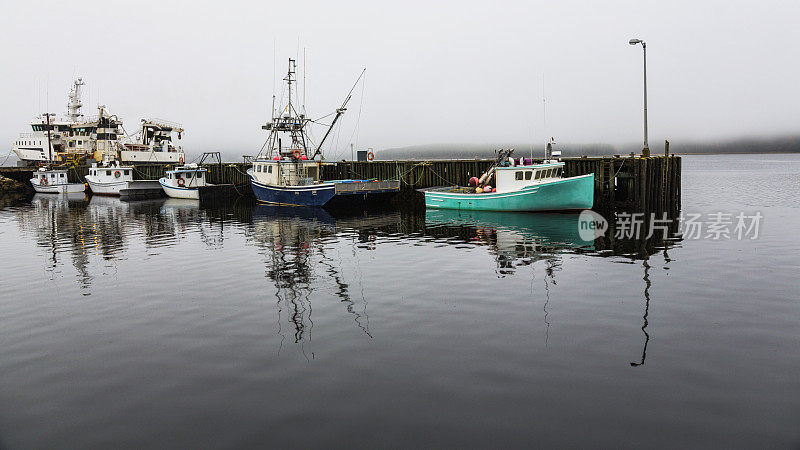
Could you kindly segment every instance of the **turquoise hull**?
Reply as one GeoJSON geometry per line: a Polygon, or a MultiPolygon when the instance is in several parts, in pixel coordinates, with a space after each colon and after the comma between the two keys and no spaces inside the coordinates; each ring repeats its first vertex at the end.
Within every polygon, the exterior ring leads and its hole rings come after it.
{"type": "Polygon", "coordinates": [[[566,178],[525,187],[517,191],[498,193],[486,193],[480,194],[449,192],[445,190],[424,190],[426,208],[495,211],[549,211],[591,209],[593,205],[594,193],[594,174],[566,178]]]}

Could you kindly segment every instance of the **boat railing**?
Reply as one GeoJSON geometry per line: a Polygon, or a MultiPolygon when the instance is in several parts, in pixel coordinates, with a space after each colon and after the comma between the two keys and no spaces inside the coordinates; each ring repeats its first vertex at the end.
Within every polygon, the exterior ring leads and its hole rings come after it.
{"type": "Polygon", "coordinates": [[[34,133],[20,133],[19,136],[21,138],[36,138],[38,134],[34,133]]]}

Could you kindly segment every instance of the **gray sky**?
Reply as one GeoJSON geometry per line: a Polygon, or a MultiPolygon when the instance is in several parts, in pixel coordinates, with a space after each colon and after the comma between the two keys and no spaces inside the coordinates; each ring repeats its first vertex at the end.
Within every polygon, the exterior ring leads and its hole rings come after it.
{"type": "MultiPolygon", "coordinates": [[[[797,133],[800,114],[799,1],[599,1],[319,2],[226,2],[116,1],[61,2],[15,1],[4,3],[0,17],[3,100],[0,110],[0,140],[9,147],[18,133],[28,131],[28,121],[49,104],[49,111],[63,113],[72,76],[82,76],[87,84],[86,114],[94,114],[98,99],[124,120],[130,133],[141,117],[155,117],[182,122],[187,131],[183,143],[190,156],[205,150],[223,150],[230,156],[256,153],[266,136],[259,126],[267,120],[271,102],[274,55],[280,82],[289,56],[308,55],[307,108],[311,117],[323,116],[338,107],[363,66],[367,68],[364,90],[358,86],[337,138],[340,155],[349,154],[349,142],[375,149],[429,143],[543,142],[542,77],[544,73],[547,102],[547,133],[562,142],[625,144],[642,140],[642,49],[626,42],[636,36],[648,42],[648,68],[650,139],[654,149],[667,137],[672,141],[797,133]]],[[[327,149],[328,158],[338,156],[336,147],[327,149]]]]}

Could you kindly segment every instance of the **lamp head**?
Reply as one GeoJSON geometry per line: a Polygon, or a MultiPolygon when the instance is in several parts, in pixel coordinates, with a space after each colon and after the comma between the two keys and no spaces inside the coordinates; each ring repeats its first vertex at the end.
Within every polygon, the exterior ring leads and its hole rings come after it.
{"type": "Polygon", "coordinates": [[[642,40],[638,39],[631,39],[629,42],[630,45],[635,45],[643,42],[642,40]]]}

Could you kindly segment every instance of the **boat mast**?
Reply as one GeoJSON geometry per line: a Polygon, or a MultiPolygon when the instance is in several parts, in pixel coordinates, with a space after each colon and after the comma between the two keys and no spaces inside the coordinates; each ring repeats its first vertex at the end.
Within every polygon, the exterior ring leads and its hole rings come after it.
{"type": "Polygon", "coordinates": [[[49,163],[52,164],[52,152],[51,133],[50,118],[51,114],[46,112],[47,126],[48,148],[48,155],[49,163]]]}

